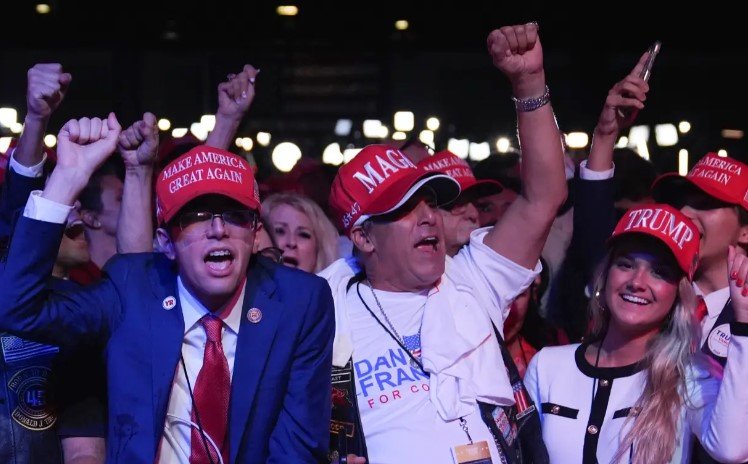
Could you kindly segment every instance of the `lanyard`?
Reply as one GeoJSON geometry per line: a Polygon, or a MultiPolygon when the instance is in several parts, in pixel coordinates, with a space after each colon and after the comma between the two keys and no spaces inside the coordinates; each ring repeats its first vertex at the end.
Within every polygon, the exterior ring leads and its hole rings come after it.
{"type": "MultiPolygon", "coordinates": [[[[371,315],[387,333],[403,350],[418,366],[426,375],[430,377],[430,374],[424,370],[423,365],[419,359],[418,359],[405,347],[403,342],[385,326],[382,322],[374,313],[363,298],[360,292],[360,282],[357,282],[356,286],[356,290],[360,300],[364,306],[371,315]]],[[[459,425],[465,433],[468,439],[470,444],[474,444],[469,431],[466,420],[462,416],[459,419],[459,425]]],[[[379,302],[374,293],[373,287],[370,287],[381,312],[385,314],[379,302]]]]}

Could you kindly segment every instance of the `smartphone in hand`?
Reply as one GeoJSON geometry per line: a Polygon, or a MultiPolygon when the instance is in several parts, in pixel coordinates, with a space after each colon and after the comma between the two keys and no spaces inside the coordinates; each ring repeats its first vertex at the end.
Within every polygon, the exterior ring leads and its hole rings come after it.
{"type": "Polygon", "coordinates": [[[646,62],[644,67],[641,72],[639,76],[642,79],[646,82],[648,81],[650,76],[654,61],[661,48],[661,41],[656,41],[649,49],[649,55],[646,62]]]}

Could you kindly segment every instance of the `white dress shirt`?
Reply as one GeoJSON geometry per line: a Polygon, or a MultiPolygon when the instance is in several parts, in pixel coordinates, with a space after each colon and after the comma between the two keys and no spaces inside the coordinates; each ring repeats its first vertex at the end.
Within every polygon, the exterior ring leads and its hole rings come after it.
{"type": "MultiPolygon", "coordinates": [[[[191,433],[191,424],[192,401],[181,360],[177,366],[168,405],[162,440],[159,447],[158,462],[162,464],[172,463],[189,464],[191,433]]],[[[210,311],[191,294],[184,286],[182,280],[178,277],[178,292],[185,324],[185,332],[182,348],[182,353],[189,379],[189,385],[194,393],[198,374],[202,366],[207,336],[199,320],[210,311]]],[[[223,320],[222,342],[224,353],[227,359],[231,378],[233,378],[234,361],[246,285],[240,285],[241,290],[235,299],[230,311],[223,320]]]]}
{"type": "MultiPolygon", "coordinates": [[[[726,304],[729,298],[729,286],[712,292],[705,295],[695,283],[694,287],[696,294],[702,296],[707,306],[707,314],[701,322],[701,345],[705,343],[718,318],[726,304]]],[[[729,331],[729,327],[728,325],[727,331],[729,331]]]]}

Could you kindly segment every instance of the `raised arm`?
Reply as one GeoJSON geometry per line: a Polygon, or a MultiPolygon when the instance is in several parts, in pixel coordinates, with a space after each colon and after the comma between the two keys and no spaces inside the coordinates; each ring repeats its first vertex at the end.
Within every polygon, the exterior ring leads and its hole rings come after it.
{"type": "Polygon", "coordinates": [[[27,103],[27,111],[24,122],[24,128],[12,157],[23,166],[30,167],[41,163],[43,156],[43,140],[51,115],[59,106],[63,100],[72,79],[71,74],[63,72],[62,64],[54,63],[35,64],[27,73],[28,80],[26,97],[27,103]]]}
{"type": "Polygon", "coordinates": [[[216,117],[216,123],[214,128],[210,133],[206,141],[207,145],[228,150],[234,138],[242,120],[251,105],[255,95],[254,82],[259,71],[247,63],[239,74],[229,74],[227,80],[218,85],[218,99],[219,105],[216,117]]]}
{"type": "Polygon", "coordinates": [[[650,86],[639,76],[651,52],[647,51],[640,58],[637,64],[627,76],[610,89],[593,134],[592,142],[586,167],[593,171],[606,171],[613,168],[613,150],[618,137],[621,130],[630,126],[635,120],[640,110],[644,109],[644,102],[650,86]]]}
{"type": "Polygon", "coordinates": [[[114,150],[121,127],[112,113],[107,120],[85,118],[69,121],[58,134],[58,162],[41,195],[31,194],[23,215],[14,226],[6,261],[1,269],[0,282],[0,328],[29,339],[60,345],[69,345],[84,337],[100,341],[118,315],[118,294],[112,287],[111,281],[106,278],[99,284],[78,292],[67,292],[60,296],[50,296],[48,285],[64,228],[64,224],[75,200],[93,172],[114,150]]]}
{"type": "Polygon", "coordinates": [[[60,64],[35,64],[27,73],[28,78],[26,94],[27,106],[24,128],[16,146],[11,153],[10,169],[6,172],[6,177],[0,193],[0,236],[4,237],[9,235],[12,223],[18,210],[22,209],[31,191],[43,188],[43,139],[51,114],[59,107],[71,80],[71,75],[63,72],[60,64]]]}
{"type": "Polygon", "coordinates": [[[154,167],[157,156],[159,141],[156,117],[152,113],[146,112],[141,119],[120,134],[118,142],[118,149],[124,161],[126,169],[123,191],[122,203],[117,224],[117,253],[126,253],[151,252],[153,247],[153,220],[152,191],[154,167]]]}
{"type": "Polygon", "coordinates": [[[517,109],[518,134],[522,156],[522,192],[495,226],[484,239],[484,243],[503,256],[526,268],[533,268],[537,262],[557,211],[566,198],[567,191],[560,133],[548,98],[541,46],[536,22],[522,25],[508,26],[492,31],[488,38],[488,49],[495,66],[505,74],[510,81],[517,109]]]}

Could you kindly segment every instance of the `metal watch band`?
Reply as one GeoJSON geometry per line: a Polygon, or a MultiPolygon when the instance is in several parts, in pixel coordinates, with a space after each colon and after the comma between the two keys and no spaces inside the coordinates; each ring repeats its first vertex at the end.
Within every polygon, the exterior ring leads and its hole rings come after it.
{"type": "Polygon", "coordinates": [[[550,99],[550,95],[548,86],[546,84],[544,93],[542,96],[533,98],[519,99],[512,96],[512,100],[514,101],[516,110],[520,112],[528,112],[533,111],[549,103],[550,99]]]}

